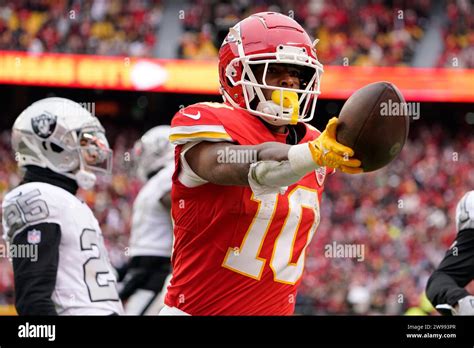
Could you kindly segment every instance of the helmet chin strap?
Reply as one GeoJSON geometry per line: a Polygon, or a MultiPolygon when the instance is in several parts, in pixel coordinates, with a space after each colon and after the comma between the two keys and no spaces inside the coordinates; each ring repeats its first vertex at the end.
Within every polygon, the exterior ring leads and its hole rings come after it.
{"type": "Polygon", "coordinates": [[[96,180],[96,175],[93,173],[83,170],[85,169],[80,169],[75,175],[76,183],[77,181],[78,186],[85,190],[89,190],[92,189],[95,184],[96,180]]]}

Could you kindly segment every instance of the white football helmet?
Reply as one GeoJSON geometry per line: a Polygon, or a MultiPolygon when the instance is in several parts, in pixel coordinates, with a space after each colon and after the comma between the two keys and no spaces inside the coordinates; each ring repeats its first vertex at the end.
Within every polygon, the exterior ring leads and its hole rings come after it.
{"type": "Polygon", "coordinates": [[[31,165],[48,168],[55,172],[75,180],[80,188],[91,189],[96,181],[96,173],[111,173],[112,165],[112,151],[105,136],[105,131],[98,119],[79,104],[68,99],[55,97],[40,100],[32,104],[20,114],[13,125],[12,134],[12,146],[20,167],[31,165]]]}
{"type": "Polygon", "coordinates": [[[174,161],[174,146],[169,142],[170,126],[165,125],[161,125],[148,130],[140,139],[135,142],[133,150],[136,173],[139,178],[143,181],[147,180],[150,174],[157,172],[174,161]]]}

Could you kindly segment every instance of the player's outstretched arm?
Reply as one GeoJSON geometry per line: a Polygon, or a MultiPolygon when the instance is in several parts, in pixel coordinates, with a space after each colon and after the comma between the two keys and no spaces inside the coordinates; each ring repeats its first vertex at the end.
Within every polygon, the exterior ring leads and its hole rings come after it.
{"type": "Polygon", "coordinates": [[[288,152],[291,146],[285,144],[274,142],[269,142],[257,145],[249,146],[236,145],[226,142],[213,143],[209,142],[201,142],[187,151],[185,157],[187,162],[191,168],[198,176],[207,181],[215,184],[226,185],[235,185],[248,186],[248,176],[250,165],[253,161],[241,161],[229,159],[231,154],[234,154],[232,158],[251,159],[258,161],[288,161],[288,152]],[[226,158],[225,154],[228,154],[226,158]]]}
{"type": "Polygon", "coordinates": [[[297,181],[309,172],[323,166],[340,169],[344,172],[353,174],[362,172],[360,160],[350,158],[354,154],[353,150],[337,142],[335,138],[336,134],[337,118],[332,118],[325,131],[315,140],[311,142],[291,146],[286,144],[271,142],[250,146],[235,145],[228,143],[217,143],[203,142],[189,149],[185,156],[187,162],[193,171],[200,177],[209,182],[222,185],[249,185],[253,187],[271,187],[275,188],[287,186],[297,181]]]}

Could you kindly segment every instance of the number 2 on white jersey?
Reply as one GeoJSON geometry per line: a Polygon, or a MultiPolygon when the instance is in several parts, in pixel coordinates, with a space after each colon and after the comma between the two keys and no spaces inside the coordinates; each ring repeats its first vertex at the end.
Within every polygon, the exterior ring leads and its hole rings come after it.
{"type": "Polygon", "coordinates": [[[119,299],[116,287],[116,282],[114,276],[110,273],[110,269],[107,261],[101,251],[99,236],[95,230],[86,228],[82,232],[80,239],[81,246],[81,250],[86,251],[92,251],[96,254],[88,259],[83,266],[84,270],[84,278],[89,294],[90,299],[92,302],[105,301],[118,301],[119,299]]]}
{"type": "MultiPolygon", "coordinates": [[[[302,275],[304,267],[305,251],[313,236],[319,223],[320,217],[318,195],[318,191],[301,186],[298,186],[288,194],[289,211],[281,230],[275,241],[269,265],[273,272],[275,281],[287,284],[295,284],[302,275]],[[314,221],[308,232],[307,241],[296,263],[292,263],[295,242],[303,214],[303,208],[311,209],[314,214],[314,221]]],[[[240,248],[236,249],[229,248],[222,266],[236,272],[258,280],[261,278],[266,260],[258,256],[273,218],[278,201],[278,194],[264,195],[260,199],[250,198],[258,203],[258,208],[253,220],[242,241],[240,248]]]]}

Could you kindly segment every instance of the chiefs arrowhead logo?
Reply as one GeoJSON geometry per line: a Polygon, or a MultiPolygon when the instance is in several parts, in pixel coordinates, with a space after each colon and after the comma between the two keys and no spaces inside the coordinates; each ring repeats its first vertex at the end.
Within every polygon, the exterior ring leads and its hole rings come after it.
{"type": "Polygon", "coordinates": [[[326,172],[326,167],[321,167],[315,170],[315,172],[317,181],[319,185],[319,186],[323,186],[324,180],[325,182],[326,172]]]}

